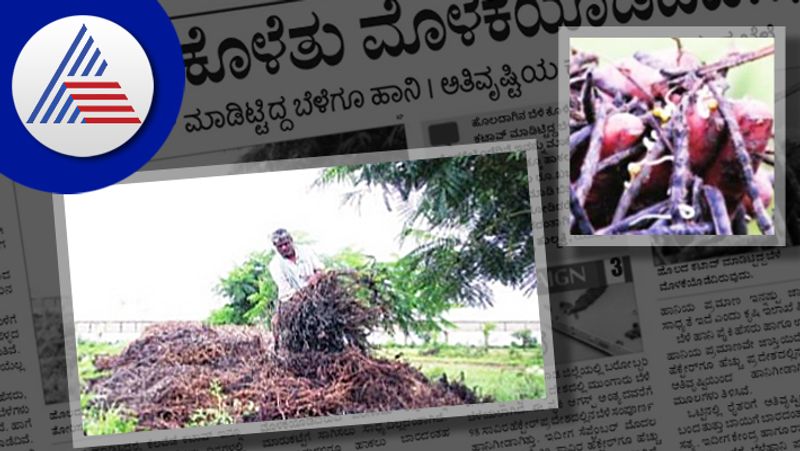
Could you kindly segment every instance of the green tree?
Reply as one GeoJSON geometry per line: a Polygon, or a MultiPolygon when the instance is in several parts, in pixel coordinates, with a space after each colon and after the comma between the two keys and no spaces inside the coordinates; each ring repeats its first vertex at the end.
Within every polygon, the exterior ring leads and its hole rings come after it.
{"type": "Polygon", "coordinates": [[[357,202],[363,193],[377,186],[383,190],[388,209],[394,200],[399,199],[405,206],[402,211],[405,220],[403,238],[417,238],[418,247],[402,259],[405,273],[415,275],[408,283],[413,284],[413,289],[428,292],[420,300],[431,301],[436,296],[443,297],[443,302],[455,301],[469,305],[491,305],[487,283],[495,282],[532,291],[536,284],[527,160],[523,151],[508,153],[334,167],[325,170],[318,181],[321,186],[332,183],[347,183],[358,189],[349,195],[346,200],[357,202]]]}
{"type": "MultiPolygon", "coordinates": [[[[366,302],[368,297],[377,294],[381,296],[390,312],[391,323],[384,325],[390,329],[397,327],[405,333],[434,333],[453,325],[442,318],[442,314],[454,306],[445,295],[441,286],[426,283],[425,271],[406,257],[394,261],[379,262],[373,257],[354,249],[346,248],[334,255],[321,257],[327,268],[352,271],[357,274],[356,280],[364,280],[364,289],[357,292],[366,302]]],[[[268,325],[274,312],[277,295],[277,288],[268,270],[269,262],[278,255],[272,250],[252,253],[246,261],[232,269],[225,277],[221,278],[216,288],[217,293],[228,299],[228,303],[211,314],[208,320],[209,324],[253,324],[261,322],[268,325]]]]}
{"type": "Polygon", "coordinates": [[[537,345],[537,340],[530,329],[522,329],[512,333],[512,337],[519,341],[515,344],[522,348],[531,348],[537,345]]]}
{"type": "MultiPolygon", "coordinates": [[[[244,262],[236,266],[225,276],[221,278],[215,288],[216,293],[226,298],[229,302],[223,307],[212,312],[207,320],[211,325],[233,324],[242,325],[264,323],[269,327],[269,320],[273,315],[278,295],[278,289],[268,269],[270,261],[277,255],[275,251],[271,249],[252,252],[244,262]]],[[[306,244],[310,241],[303,231],[291,232],[295,242],[299,244],[306,244]]]]}
{"type": "Polygon", "coordinates": [[[221,278],[215,290],[219,294],[228,299],[228,304],[212,313],[208,321],[212,324],[254,324],[272,316],[277,298],[277,287],[268,270],[270,260],[276,255],[273,250],[255,252],[250,255],[245,262],[233,268],[225,277],[221,278]]]}
{"type": "Polygon", "coordinates": [[[453,325],[441,316],[455,304],[449,300],[440,286],[426,284],[425,271],[405,256],[392,261],[380,262],[373,257],[353,249],[347,248],[334,255],[323,259],[328,268],[351,270],[359,274],[363,280],[369,280],[370,289],[362,292],[363,296],[372,296],[375,289],[379,295],[388,300],[388,306],[391,310],[392,327],[397,327],[405,333],[426,334],[436,333],[453,325]]]}

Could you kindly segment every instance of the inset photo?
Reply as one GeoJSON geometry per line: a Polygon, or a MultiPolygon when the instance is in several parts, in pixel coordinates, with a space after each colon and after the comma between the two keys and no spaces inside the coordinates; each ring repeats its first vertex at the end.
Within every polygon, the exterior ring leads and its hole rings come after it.
{"type": "Polygon", "coordinates": [[[598,30],[561,37],[560,50],[566,53],[560,104],[570,106],[561,116],[570,126],[563,131],[562,150],[569,178],[563,182],[569,208],[562,233],[570,238],[570,244],[595,245],[607,243],[637,245],[784,245],[783,207],[785,199],[784,102],[776,98],[776,92],[782,92],[784,65],[782,30],[769,29],[757,37],[741,37],[735,30],[726,34],[721,29],[663,29],[655,27],[638,36],[639,29],[598,30]]]}

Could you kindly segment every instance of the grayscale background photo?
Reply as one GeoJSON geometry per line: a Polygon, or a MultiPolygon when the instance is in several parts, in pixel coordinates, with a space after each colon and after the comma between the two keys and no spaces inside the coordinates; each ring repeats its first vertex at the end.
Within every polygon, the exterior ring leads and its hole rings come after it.
{"type": "MultiPolygon", "coordinates": [[[[511,309],[503,314],[447,318],[464,330],[394,337],[394,348],[422,372],[437,376],[467,365],[474,375],[489,368],[507,378],[492,381],[495,386],[514,387],[508,380],[549,379],[559,405],[536,412],[511,401],[511,408],[443,418],[440,412],[400,418],[382,413],[363,414],[355,424],[343,424],[327,417],[300,431],[289,423],[267,422],[243,434],[224,425],[159,436],[146,445],[120,435],[134,426],[112,405],[96,401],[95,431],[132,450],[154,447],[178,451],[273,449],[287,450],[408,449],[532,450],[581,449],[800,449],[797,390],[798,264],[800,260],[800,185],[798,181],[800,130],[800,3],[793,1],[526,1],[316,1],[200,0],[193,2],[162,0],[183,45],[187,79],[182,110],[168,142],[135,178],[166,171],[211,171],[220,165],[253,166],[260,170],[352,165],[375,152],[408,157],[410,150],[536,139],[539,167],[524,184],[542,204],[513,217],[530,219],[547,259],[546,284],[553,335],[537,341],[536,324],[511,309]],[[559,101],[559,77],[568,65],[558,54],[558,32],[585,28],[721,28],[724,37],[776,37],[783,26],[786,59],[774,69],[785,76],[785,86],[775,88],[775,101],[784,103],[785,161],[785,212],[775,220],[784,222],[786,246],[700,243],[664,243],[563,246],[566,204],[558,184],[569,177],[561,168],[559,132],[567,125],[558,116],[570,106],[559,101]],[[519,369],[537,364],[531,354],[552,352],[556,366],[542,374],[519,369]]],[[[184,309],[174,296],[148,307],[142,321],[132,319],[139,297],[114,310],[101,299],[84,311],[86,321],[71,321],[74,331],[65,330],[64,318],[76,319],[77,311],[67,310],[59,275],[54,196],[0,180],[0,323],[1,349],[15,347],[17,353],[0,355],[0,368],[26,368],[3,372],[0,439],[7,449],[67,450],[81,447],[82,408],[70,403],[70,370],[101,380],[122,348],[112,344],[137,338],[151,322],[195,310],[207,313],[225,307],[194,296],[194,309],[184,309]],[[66,359],[71,346],[76,359],[66,359]]],[[[254,190],[248,202],[209,191],[192,205],[190,190],[163,207],[173,218],[190,208],[205,209],[220,229],[198,238],[196,225],[183,223],[182,233],[202,244],[184,248],[186,258],[199,261],[233,229],[243,238],[254,209],[262,219],[276,196],[289,193],[289,189],[254,190]]],[[[225,412],[248,409],[211,383],[197,395],[215,406],[194,416],[198,423],[225,420],[225,412]]],[[[297,230],[333,227],[338,201],[319,208],[334,218],[322,220],[287,200],[283,210],[297,216],[297,230]]],[[[128,285],[144,292],[154,279],[129,268],[128,285]]],[[[245,260],[246,253],[226,259],[210,278],[226,274],[245,260]]],[[[141,227],[167,231],[170,225],[157,219],[141,227]]],[[[189,277],[176,266],[158,277],[189,277]]],[[[109,298],[125,286],[114,286],[105,293],[109,298]]],[[[185,292],[178,284],[163,293],[185,292]]],[[[318,245],[300,234],[297,241],[318,245]]],[[[154,269],[166,263],[152,258],[154,269]]]]}

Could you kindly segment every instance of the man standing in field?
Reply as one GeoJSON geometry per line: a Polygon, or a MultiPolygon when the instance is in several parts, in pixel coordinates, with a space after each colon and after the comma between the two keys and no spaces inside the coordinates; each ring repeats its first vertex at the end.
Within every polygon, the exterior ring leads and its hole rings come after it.
{"type": "Polygon", "coordinates": [[[309,248],[305,246],[299,246],[295,244],[292,237],[287,230],[280,228],[272,233],[272,242],[278,254],[271,261],[269,265],[269,271],[278,289],[278,298],[276,304],[276,312],[273,316],[271,321],[276,348],[278,339],[277,320],[280,309],[280,304],[288,299],[297,291],[316,280],[322,273],[324,266],[318,256],[309,248]]]}

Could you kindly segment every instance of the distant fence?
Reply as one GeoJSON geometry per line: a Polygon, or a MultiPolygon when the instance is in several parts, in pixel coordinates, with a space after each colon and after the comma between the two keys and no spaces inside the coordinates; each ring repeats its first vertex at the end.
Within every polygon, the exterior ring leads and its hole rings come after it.
{"type": "MultiPolygon", "coordinates": [[[[454,344],[480,344],[483,340],[483,327],[490,322],[496,326],[490,335],[490,341],[492,345],[504,346],[510,344],[513,340],[512,333],[527,329],[537,338],[540,334],[540,323],[536,321],[451,321],[456,328],[447,331],[439,340],[454,344]]],[[[126,341],[138,337],[144,329],[151,325],[160,323],[164,321],[76,321],[75,330],[77,338],[82,339],[110,341],[126,341]]],[[[385,332],[379,333],[374,337],[376,342],[385,342],[391,340],[397,341],[407,344],[420,342],[419,337],[407,336],[397,331],[394,338],[385,332]]]]}
{"type": "Polygon", "coordinates": [[[75,330],[77,335],[86,334],[100,334],[104,333],[115,334],[113,333],[122,334],[132,333],[136,334],[141,333],[145,328],[159,322],[153,321],[75,321],[75,330]]]}

